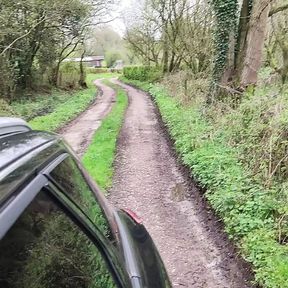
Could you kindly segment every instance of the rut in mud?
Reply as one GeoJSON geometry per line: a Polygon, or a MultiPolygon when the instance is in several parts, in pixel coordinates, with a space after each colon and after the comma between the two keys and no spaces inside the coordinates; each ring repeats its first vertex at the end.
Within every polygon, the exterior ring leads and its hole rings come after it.
{"type": "Polygon", "coordinates": [[[93,83],[99,88],[99,94],[96,99],[95,103],[91,106],[85,111],[66,126],[59,131],[58,131],[75,151],[77,155],[82,156],[92,139],[94,133],[100,126],[103,118],[110,112],[115,101],[115,93],[113,89],[103,84],[101,80],[97,80],[93,83]]]}
{"type": "Polygon", "coordinates": [[[248,282],[248,273],[242,265],[241,260],[237,259],[229,242],[214,218],[210,217],[201,200],[197,188],[188,180],[183,171],[179,166],[158,118],[154,104],[148,95],[118,81],[113,81],[128,90],[129,104],[118,143],[117,154],[115,162],[115,173],[113,183],[113,187],[110,192],[110,200],[115,206],[132,209],[140,216],[155,242],[163,259],[174,287],[240,288],[251,287],[248,282]]]}

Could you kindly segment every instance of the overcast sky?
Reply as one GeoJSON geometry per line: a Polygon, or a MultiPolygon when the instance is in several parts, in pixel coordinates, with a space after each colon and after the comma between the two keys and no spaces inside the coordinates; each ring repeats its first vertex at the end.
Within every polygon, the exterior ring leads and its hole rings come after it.
{"type": "Polygon", "coordinates": [[[120,34],[122,37],[124,34],[125,30],[125,26],[124,21],[122,18],[123,12],[124,14],[128,11],[132,11],[137,5],[137,2],[139,2],[139,0],[120,0],[118,11],[114,13],[114,17],[117,17],[118,15],[118,18],[112,22],[110,24],[114,30],[120,34]]]}

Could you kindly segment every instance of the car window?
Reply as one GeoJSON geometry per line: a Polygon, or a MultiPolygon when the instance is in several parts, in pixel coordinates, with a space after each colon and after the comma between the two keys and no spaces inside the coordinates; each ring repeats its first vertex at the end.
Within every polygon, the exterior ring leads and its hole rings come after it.
{"type": "Polygon", "coordinates": [[[50,174],[50,175],[60,186],[73,200],[82,210],[97,226],[104,235],[110,238],[112,235],[107,219],[95,197],[93,192],[90,188],[85,179],[82,175],[79,169],[71,157],[67,157],[64,161],[59,164],[50,174]]]}
{"type": "Polygon", "coordinates": [[[105,261],[95,245],[89,239],[76,224],[70,220],[62,210],[58,209],[50,199],[44,194],[46,193],[41,191],[0,242],[0,287],[11,288],[57,288],[61,287],[68,288],[90,288],[117,287],[110,272],[107,267],[105,261]]]}

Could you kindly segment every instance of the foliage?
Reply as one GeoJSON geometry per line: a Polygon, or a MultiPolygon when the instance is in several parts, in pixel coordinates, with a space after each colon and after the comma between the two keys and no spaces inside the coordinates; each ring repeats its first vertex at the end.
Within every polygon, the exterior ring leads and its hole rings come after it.
{"type": "Polygon", "coordinates": [[[8,17],[3,16],[0,23],[5,26],[1,39],[1,58],[8,62],[12,70],[11,79],[18,90],[19,89],[32,88],[34,80],[33,75],[37,69],[42,75],[54,64],[57,58],[57,45],[59,45],[59,37],[63,35],[70,36],[72,30],[77,34],[80,28],[79,27],[81,20],[87,16],[88,10],[88,6],[79,0],[74,0],[68,5],[57,0],[52,2],[47,0],[27,1],[22,0],[15,2],[6,1],[2,6],[4,15],[8,15],[8,17]],[[50,49],[45,49],[48,45],[50,49]]]}
{"type": "MultiPolygon", "coordinates": [[[[51,93],[33,95],[33,98],[29,97],[25,97],[18,101],[14,101],[9,105],[15,112],[18,116],[28,121],[38,116],[42,116],[46,114],[50,113],[57,108],[57,106],[69,100],[73,94],[66,92],[58,90],[52,90],[51,93]]],[[[4,116],[10,116],[12,113],[8,113],[4,116]]]]}
{"type": "Polygon", "coordinates": [[[123,70],[123,74],[127,79],[136,80],[153,82],[158,80],[161,78],[162,74],[161,70],[157,67],[147,66],[125,66],[123,70]]]}
{"type": "Polygon", "coordinates": [[[112,68],[110,67],[114,67],[113,66],[117,60],[121,60],[121,56],[122,57],[120,53],[116,50],[112,51],[114,50],[110,50],[105,53],[105,60],[107,64],[107,67],[112,68]]]}
{"type": "Polygon", "coordinates": [[[108,20],[109,15],[108,11],[113,5],[115,1],[107,0],[103,1],[97,0],[71,0],[67,6],[67,1],[57,0],[53,1],[43,0],[26,0],[12,1],[3,0],[1,3],[1,15],[0,25],[1,29],[0,42],[0,97],[10,101],[21,98],[23,90],[37,89],[43,86],[58,86],[59,69],[62,62],[66,58],[80,46],[85,42],[85,38],[89,31],[89,26],[99,24],[99,22],[108,20]]]}
{"type": "Polygon", "coordinates": [[[87,67],[87,71],[88,73],[97,74],[101,74],[108,73],[109,71],[109,69],[107,68],[101,68],[87,67]]]}
{"type": "Polygon", "coordinates": [[[215,45],[216,50],[215,53],[214,79],[217,81],[219,80],[227,64],[228,53],[230,47],[231,37],[235,38],[237,20],[238,8],[238,0],[213,0],[212,3],[215,13],[216,18],[215,45]]]}
{"type": "Polygon", "coordinates": [[[129,17],[133,18],[127,20],[128,25],[125,38],[131,51],[141,60],[144,65],[151,65],[161,66],[164,73],[177,71],[183,65],[189,68],[196,73],[210,69],[212,57],[212,40],[213,20],[210,6],[204,1],[196,1],[192,6],[189,0],[175,0],[167,1],[149,0],[144,3],[139,12],[139,16],[134,14],[129,17]]]}
{"type": "MultiPolygon", "coordinates": [[[[138,20],[137,23],[132,22],[132,25],[128,28],[126,32],[125,39],[132,54],[139,58],[144,65],[151,65],[149,64],[160,65],[160,55],[162,51],[162,46],[158,38],[159,37],[155,31],[159,32],[159,27],[157,22],[151,19],[152,11],[146,11],[150,9],[146,5],[145,11],[138,20]]],[[[135,16],[133,14],[133,19],[135,16]]]]}
{"type": "MultiPolygon", "coordinates": [[[[282,89],[282,92],[279,87],[271,85],[257,88],[254,93],[247,92],[241,104],[235,109],[223,116],[221,120],[219,119],[216,121],[222,126],[228,123],[233,124],[233,129],[229,129],[223,132],[229,140],[230,143],[238,149],[240,155],[246,155],[242,160],[251,171],[267,186],[277,183],[282,185],[286,180],[288,173],[288,163],[286,154],[287,148],[287,127],[288,123],[287,114],[288,104],[287,100],[288,90],[282,89]]],[[[217,117],[214,113],[213,117],[214,120],[217,117]]]]}
{"type": "MultiPolygon", "coordinates": [[[[60,65],[58,80],[57,82],[59,87],[63,89],[73,89],[82,88],[79,85],[80,73],[80,69],[79,64],[71,62],[65,62],[67,63],[62,63],[61,67],[60,65]]],[[[85,73],[85,69],[84,72],[84,77],[86,77],[85,73]]]]}
{"type": "Polygon", "coordinates": [[[91,81],[95,79],[92,74],[92,76],[88,75],[89,82],[89,89],[76,92],[70,99],[63,103],[59,105],[53,112],[43,116],[39,116],[32,119],[29,123],[33,129],[38,130],[55,131],[64,126],[68,122],[74,118],[88,107],[95,98],[95,87],[91,81]]]}
{"type": "Polygon", "coordinates": [[[121,60],[127,65],[131,65],[134,61],[134,57],[131,57],[130,53],[126,47],[125,42],[119,34],[113,30],[108,26],[102,26],[98,27],[91,31],[91,38],[87,42],[87,53],[90,55],[101,55],[105,56],[106,64],[107,67],[111,67],[116,60],[121,60]]]}
{"type": "Polygon", "coordinates": [[[122,123],[124,117],[124,113],[128,103],[127,94],[121,89],[117,86],[115,86],[117,93],[115,105],[110,113],[103,121],[100,127],[96,132],[94,136],[92,141],[83,157],[83,161],[84,165],[89,172],[89,173],[101,187],[106,190],[110,187],[112,183],[113,165],[114,157],[116,150],[116,143],[117,139],[122,123]]]}
{"type": "Polygon", "coordinates": [[[15,112],[15,108],[14,110],[5,100],[0,99],[0,117],[15,116],[17,115],[17,112],[15,112]]]}
{"type": "Polygon", "coordinates": [[[210,88],[210,78],[207,78],[206,73],[197,73],[195,74],[189,70],[181,71],[167,75],[161,80],[161,84],[165,86],[169,94],[175,96],[184,105],[190,105],[196,101],[203,101],[208,93],[210,88]],[[197,95],[197,97],[194,96],[197,95]]]}
{"type": "MultiPolygon", "coordinates": [[[[287,213],[288,209],[287,184],[286,177],[282,178],[282,184],[274,177],[274,182],[267,186],[262,179],[256,176],[263,170],[253,171],[249,165],[253,154],[259,148],[258,144],[262,142],[262,137],[266,137],[270,134],[265,135],[271,124],[271,113],[268,119],[263,114],[263,109],[259,109],[259,104],[263,96],[253,96],[248,93],[246,103],[237,108],[228,107],[223,104],[221,109],[214,107],[207,108],[202,101],[193,101],[189,107],[181,105],[178,97],[171,97],[160,85],[153,85],[137,81],[125,80],[150,92],[158,106],[171,135],[175,142],[175,146],[182,159],[183,163],[188,166],[201,185],[207,189],[205,194],[212,206],[224,222],[226,231],[237,243],[245,259],[252,263],[256,274],[256,281],[264,287],[273,288],[288,287],[287,276],[288,253],[286,242],[288,231],[287,213]],[[257,124],[262,132],[258,133],[253,132],[257,124]],[[238,113],[243,113],[241,118],[238,113]]],[[[284,110],[272,120],[280,120],[279,125],[286,118],[284,110]]],[[[266,97],[271,99],[262,107],[273,106],[274,100],[272,95],[266,97]]],[[[281,142],[281,138],[278,133],[275,137],[271,135],[272,139],[281,142]]],[[[272,147],[278,148],[285,153],[279,145],[274,143],[272,147]]],[[[281,129],[285,129],[286,125],[284,121],[281,129]]],[[[263,160],[258,158],[258,162],[263,163],[263,160]]]]}

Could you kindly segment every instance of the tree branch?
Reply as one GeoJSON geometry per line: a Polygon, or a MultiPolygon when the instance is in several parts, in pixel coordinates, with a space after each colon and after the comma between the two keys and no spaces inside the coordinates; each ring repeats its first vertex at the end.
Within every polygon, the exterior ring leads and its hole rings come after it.
{"type": "Polygon", "coordinates": [[[275,14],[283,11],[287,9],[288,9],[288,4],[284,4],[284,5],[271,9],[271,11],[269,13],[269,17],[273,16],[275,14]]]}
{"type": "Polygon", "coordinates": [[[16,42],[26,37],[38,26],[43,22],[47,19],[46,18],[45,15],[44,15],[41,20],[34,25],[29,31],[22,35],[17,38],[13,41],[2,51],[0,55],[4,55],[6,51],[12,47],[16,42]]]}

